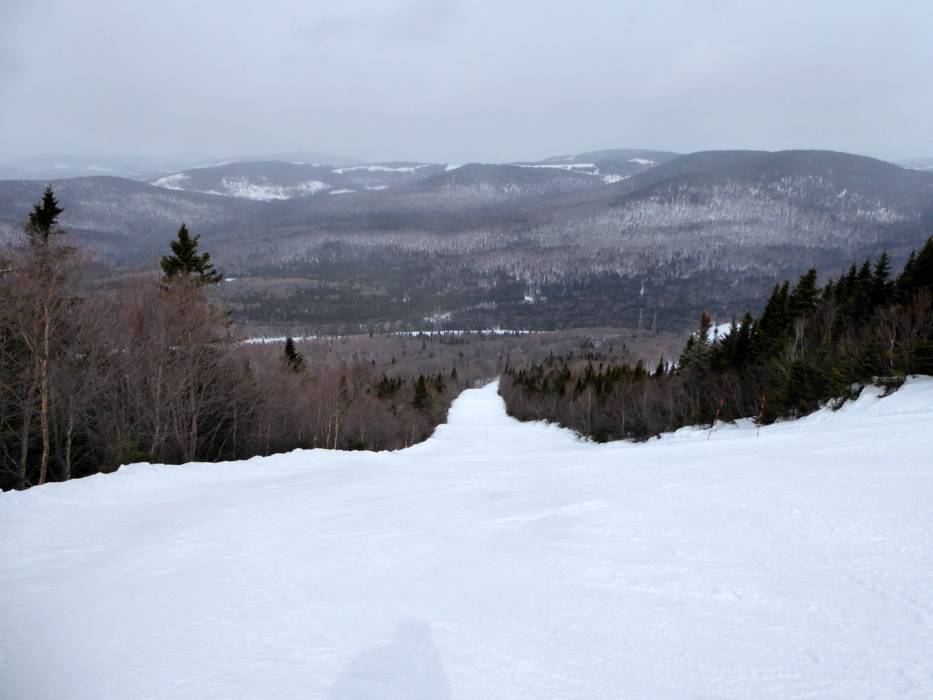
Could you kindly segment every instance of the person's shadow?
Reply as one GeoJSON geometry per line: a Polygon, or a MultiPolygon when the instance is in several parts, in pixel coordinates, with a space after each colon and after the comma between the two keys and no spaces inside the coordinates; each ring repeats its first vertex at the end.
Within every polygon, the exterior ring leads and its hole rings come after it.
{"type": "Polygon", "coordinates": [[[410,617],[401,619],[396,628],[392,639],[364,650],[355,656],[337,678],[328,696],[332,700],[364,700],[369,698],[419,700],[450,700],[450,691],[429,626],[419,620],[410,617]]]}

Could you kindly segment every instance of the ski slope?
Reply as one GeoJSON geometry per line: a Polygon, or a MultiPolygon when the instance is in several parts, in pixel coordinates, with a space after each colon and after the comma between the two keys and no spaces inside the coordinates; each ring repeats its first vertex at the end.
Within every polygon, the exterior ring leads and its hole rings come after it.
{"type": "Polygon", "coordinates": [[[886,399],[873,389],[840,410],[756,430],[748,423],[707,432],[689,428],[646,444],[592,445],[555,426],[519,423],[507,417],[494,385],[464,392],[431,440],[396,454],[305,451],[241,462],[177,467],[134,465],[111,474],[0,495],[0,698],[291,698],[933,698],[933,379],[917,378],[886,399]]]}

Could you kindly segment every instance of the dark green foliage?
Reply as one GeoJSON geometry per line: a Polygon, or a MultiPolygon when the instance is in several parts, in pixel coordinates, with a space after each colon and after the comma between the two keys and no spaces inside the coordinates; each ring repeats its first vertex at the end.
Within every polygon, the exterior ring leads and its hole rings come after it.
{"type": "Polygon", "coordinates": [[[891,296],[892,288],[892,284],[890,278],[890,261],[887,253],[882,253],[875,265],[872,277],[871,304],[875,306],[880,306],[888,302],[891,296]]]}
{"type": "Polygon", "coordinates": [[[924,289],[929,290],[933,289],[933,237],[930,237],[919,252],[911,254],[900,277],[895,284],[897,298],[901,301],[907,300],[915,293],[924,289]]]}
{"type": "Polygon", "coordinates": [[[55,228],[59,217],[64,210],[59,206],[51,186],[47,186],[40,202],[35,205],[29,215],[26,230],[32,243],[46,243],[49,239],[50,235],[63,232],[55,228]]]}
{"type": "Polygon", "coordinates": [[[401,389],[403,382],[401,378],[388,378],[384,373],[382,378],[376,386],[376,395],[381,399],[387,399],[396,396],[401,389]]]}
{"type": "Polygon", "coordinates": [[[799,417],[832,399],[852,395],[852,388],[874,381],[896,387],[911,373],[933,373],[933,238],[909,260],[902,274],[892,282],[888,255],[850,267],[847,273],[821,290],[817,285],[817,272],[811,268],[792,288],[788,282],[775,286],[758,320],[747,312],[740,321],[733,320],[727,333],[711,339],[709,315],[702,314],[698,330],[689,337],[675,369],[666,372],[663,360],[649,377],[642,366],[589,364],[572,371],[565,359],[550,357],[544,364],[509,369],[501,387],[511,413],[519,418],[556,420],[598,440],[625,438],[642,439],[689,424],[708,423],[721,407],[720,420],[760,416],[765,423],[784,417],[799,417]]]}
{"type": "Polygon", "coordinates": [[[795,319],[804,315],[815,307],[818,297],[818,292],[816,284],[817,276],[817,271],[811,268],[805,275],[801,277],[791,293],[789,298],[787,311],[790,318],[795,319]]]}
{"type": "Polygon", "coordinates": [[[166,280],[170,280],[178,276],[183,276],[193,278],[200,284],[216,284],[223,280],[223,276],[215,271],[208,252],[198,253],[199,235],[191,236],[185,224],[182,224],[177,235],[177,239],[171,242],[172,255],[162,257],[160,264],[166,280]]]}
{"type": "Polygon", "coordinates": [[[654,375],[656,377],[663,377],[666,372],[666,365],[665,361],[663,357],[661,357],[655,370],[654,375]]]}
{"type": "Polygon", "coordinates": [[[412,403],[413,407],[420,411],[425,411],[429,409],[432,403],[426,379],[423,375],[420,375],[415,383],[414,396],[412,403]]]}
{"type": "Polygon", "coordinates": [[[283,359],[287,367],[294,372],[298,372],[302,370],[304,366],[304,357],[302,353],[297,350],[295,343],[292,337],[287,336],[283,352],[283,359]]]}

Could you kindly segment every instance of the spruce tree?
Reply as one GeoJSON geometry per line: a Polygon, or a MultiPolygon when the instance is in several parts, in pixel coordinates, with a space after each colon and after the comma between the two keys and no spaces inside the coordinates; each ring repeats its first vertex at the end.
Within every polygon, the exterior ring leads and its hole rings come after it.
{"type": "Polygon", "coordinates": [[[287,337],[286,340],[283,353],[283,359],[289,369],[295,372],[300,371],[304,365],[304,358],[302,353],[297,350],[295,343],[292,337],[287,337]]]}
{"type": "Polygon", "coordinates": [[[916,291],[920,289],[933,287],[933,237],[930,237],[920,251],[916,253],[912,252],[903,270],[896,283],[897,299],[902,302],[908,302],[916,291]]]}
{"type": "Polygon", "coordinates": [[[431,401],[425,376],[420,374],[415,384],[414,396],[412,404],[417,410],[422,411],[426,410],[430,407],[431,401]]]}
{"type": "Polygon", "coordinates": [[[47,186],[39,203],[35,204],[29,215],[26,230],[32,244],[48,242],[50,235],[64,233],[61,229],[56,228],[58,218],[64,210],[59,205],[51,186],[47,186]]]}
{"type": "Polygon", "coordinates": [[[873,273],[871,300],[873,305],[877,307],[888,302],[891,293],[890,272],[890,261],[886,252],[883,252],[876,262],[873,273]]]}
{"type": "Polygon", "coordinates": [[[734,352],[733,368],[741,368],[750,362],[752,358],[752,337],[754,325],[754,319],[751,313],[747,311],[743,317],[737,331],[734,352]]]}
{"type": "Polygon", "coordinates": [[[818,299],[818,290],[816,285],[817,275],[817,271],[812,268],[805,274],[801,277],[791,293],[788,302],[789,322],[799,318],[814,308],[818,299]]]}
{"type": "Polygon", "coordinates": [[[179,277],[187,277],[192,278],[199,284],[215,284],[220,282],[223,278],[221,274],[215,271],[208,252],[198,253],[199,235],[191,236],[185,224],[181,224],[176,240],[171,242],[172,255],[161,257],[161,267],[166,281],[179,277]]]}

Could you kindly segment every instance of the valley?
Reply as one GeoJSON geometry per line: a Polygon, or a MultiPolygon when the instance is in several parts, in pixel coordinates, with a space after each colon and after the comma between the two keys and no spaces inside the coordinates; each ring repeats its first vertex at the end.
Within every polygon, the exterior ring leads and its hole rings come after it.
{"type": "MultiPolygon", "coordinates": [[[[933,230],[933,173],[853,155],[823,151],[711,151],[685,155],[645,150],[609,150],[510,164],[400,162],[328,165],[296,161],[244,160],[157,175],[145,181],[113,177],[83,177],[53,182],[64,206],[63,225],[96,253],[114,276],[151,268],[182,220],[200,236],[227,279],[218,293],[240,323],[302,334],[323,326],[342,326],[355,331],[433,328],[441,319],[447,327],[550,329],[596,326],[679,331],[692,325],[703,309],[722,319],[752,309],[776,281],[813,265],[826,277],[837,276],[855,260],[887,251],[896,265],[933,230]]],[[[1,181],[0,186],[0,234],[13,237],[43,181],[1,181]]]]}

